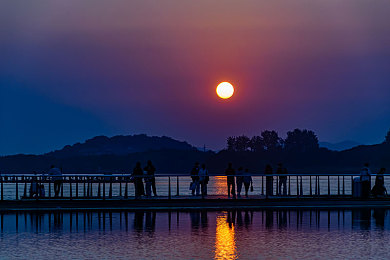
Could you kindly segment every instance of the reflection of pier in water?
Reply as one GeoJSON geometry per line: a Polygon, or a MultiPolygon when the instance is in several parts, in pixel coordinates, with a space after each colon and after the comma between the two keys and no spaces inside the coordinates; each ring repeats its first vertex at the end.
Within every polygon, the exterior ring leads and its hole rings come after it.
{"type": "Polygon", "coordinates": [[[260,211],[244,210],[233,210],[216,212],[216,220],[210,217],[210,212],[205,210],[184,212],[180,211],[157,212],[153,211],[135,211],[111,212],[107,211],[43,212],[32,212],[0,213],[0,220],[1,233],[8,231],[13,232],[65,232],[86,232],[91,230],[108,231],[116,231],[114,230],[154,233],[156,226],[170,230],[184,227],[187,221],[190,225],[193,233],[217,227],[217,245],[220,238],[224,236],[224,240],[233,241],[230,236],[241,229],[261,228],[270,230],[275,229],[333,229],[370,229],[373,223],[376,228],[383,229],[389,221],[387,209],[377,208],[373,209],[363,208],[364,209],[338,210],[264,210],[260,211]]]}

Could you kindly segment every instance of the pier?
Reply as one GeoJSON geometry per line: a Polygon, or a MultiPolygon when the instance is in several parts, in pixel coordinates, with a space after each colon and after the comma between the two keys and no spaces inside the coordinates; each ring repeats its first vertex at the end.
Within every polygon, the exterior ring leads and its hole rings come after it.
{"type": "MultiPolygon", "coordinates": [[[[62,183],[59,196],[55,197],[52,177],[44,174],[9,174],[0,176],[0,211],[61,210],[110,210],[165,209],[205,209],[214,210],[241,208],[255,209],[270,208],[342,208],[365,207],[390,207],[390,200],[386,197],[363,200],[354,195],[353,179],[359,175],[355,174],[291,174],[283,175],[273,174],[273,196],[266,196],[266,175],[252,174],[254,190],[248,197],[242,196],[236,199],[227,197],[226,176],[219,174],[211,174],[210,178],[208,195],[204,197],[190,195],[189,185],[191,181],[189,174],[163,174],[155,175],[157,187],[158,196],[137,198],[134,197],[134,187],[129,174],[113,174],[64,174],[60,177],[62,183]],[[31,196],[30,189],[33,181],[45,187],[45,197],[31,196]],[[287,195],[281,197],[279,189],[279,176],[287,176],[287,195]]],[[[372,183],[376,175],[372,175],[372,183]]]]}

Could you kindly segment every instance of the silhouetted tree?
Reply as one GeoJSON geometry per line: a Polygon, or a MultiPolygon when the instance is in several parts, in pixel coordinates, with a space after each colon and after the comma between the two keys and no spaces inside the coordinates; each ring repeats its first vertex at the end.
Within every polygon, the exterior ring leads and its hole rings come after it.
{"type": "Polygon", "coordinates": [[[385,138],[385,142],[386,144],[390,144],[390,129],[387,133],[386,137],[385,138]]]}
{"type": "Polygon", "coordinates": [[[309,130],[303,129],[305,130],[296,129],[293,131],[289,131],[287,134],[287,138],[285,139],[284,146],[286,150],[294,151],[299,152],[306,152],[313,151],[319,149],[319,146],[318,139],[314,132],[309,130]]]}
{"type": "Polygon", "coordinates": [[[247,151],[250,146],[250,138],[244,135],[236,137],[235,147],[236,151],[247,151]]]}
{"type": "Polygon", "coordinates": [[[256,152],[258,152],[264,150],[263,139],[261,136],[253,136],[251,139],[250,145],[251,151],[256,152]]]}
{"type": "Polygon", "coordinates": [[[262,142],[263,144],[263,148],[268,151],[274,151],[282,149],[283,139],[279,137],[277,132],[276,131],[272,131],[266,130],[261,133],[262,142]]]}
{"type": "Polygon", "coordinates": [[[227,150],[230,151],[235,151],[236,149],[236,137],[231,136],[227,138],[227,150]]]}

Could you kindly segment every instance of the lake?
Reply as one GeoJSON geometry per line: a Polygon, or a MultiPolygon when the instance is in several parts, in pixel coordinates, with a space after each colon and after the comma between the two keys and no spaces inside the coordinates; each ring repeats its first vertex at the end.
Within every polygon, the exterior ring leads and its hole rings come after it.
{"type": "Polygon", "coordinates": [[[0,259],[121,259],[366,259],[370,258],[385,259],[390,255],[390,222],[389,209],[376,209],[328,210],[272,210],[254,211],[242,210],[220,211],[136,211],[112,212],[106,211],[94,212],[90,211],[70,212],[32,212],[0,213],[0,259]]]}

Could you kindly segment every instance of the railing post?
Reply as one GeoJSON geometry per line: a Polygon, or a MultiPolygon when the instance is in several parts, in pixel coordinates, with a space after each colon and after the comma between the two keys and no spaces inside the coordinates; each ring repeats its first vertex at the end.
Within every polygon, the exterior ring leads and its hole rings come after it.
{"type": "Polygon", "coordinates": [[[82,177],[83,183],[83,196],[85,199],[86,195],[86,177],[82,177]]]}
{"type": "Polygon", "coordinates": [[[296,185],[297,197],[299,197],[299,183],[298,176],[296,176],[296,185]]]}
{"type": "MultiPolygon", "coordinates": [[[[98,181],[98,192],[97,197],[100,198],[101,198],[101,183],[102,182],[98,181]]],[[[104,182],[103,185],[104,186],[104,182]]],[[[104,189],[104,187],[102,188],[104,189]]],[[[103,192],[104,194],[104,191],[103,192]]]]}
{"type": "Polygon", "coordinates": [[[338,177],[338,196],[340,196],[340,176],[336,176],[338,177]]]}
{"type": "Polygon", "coordinates": [[[291,196],[291,185],[290,176],[288,176],[288,195],[291,196]]]}
{"type": "Polygon", "coordinates": [[[15,177],[16,191],[16,200],[20,199],[17,197],[19,197],[18,194],[18,177],[15,177]]]}
{"type": "Polygon", "coordinates": [[[112,198],[112,177],[110,177],[110,181],[109,192],[109,198],[112,198]]]}
{"type": "Polygon", "coordinates": [[[317,176],[315,176],[315,195],[317,196],[318,195],[318,191],[317,180],[317,176]]]}
{"type": "Polygon", "coordinates": [[[78,198],[78,192],[79,194],[78,187],[78,177],[75,177],[76,183],[76,198],[78,198]]]}
{"type": "Polygon", "coordinates": [[[1,201],[5,200],[4,199],[4,194],[3,189],[4,191],[3,186],[3,177],[0,177],[1,179],[1,201]]]}
{"type": "Polygon", "coordinates": [[[103,183],[102,181],[103,189],[103,200],[105,200],[106,195],[105,186],[106,188],[105,178],[103,178],[103,183]]]}
{"type": "Polygon", "coordinates": [[[70,200],[72,200],[73,193],[72,195],[73,192],[72,189],[72,179],[73,178],[69,177],[69,183],[70,191],[69,192],[70,196],[70,200]]]}
{"type": "Polygon", "coordinates": [[[90,188],[89,181],[89,177],[86,177],[87,191],[87,196],[89,199],[90,195],[90,188]]]}
{"type": "Polygon", "coordinates": [[[309,192],[310,196],[312,196],[312,178],[313,177],[309,176],[309,180],[310,182],[309,186],[310,192],[309,190],[310,194],[309,192]]]}
{"type": "Polygon", "coordinates": [[[177,176],[177,189],[176,196],[179,196],[179,176],[177,176]]]}
{"type": "Polygon", "coordinates": [[[300,176],[300,196],[303,196],[303,176],[300,176]]]}
{"type": "Polygon", "coordinates": [[[122,180],[120,176],[119,183],[119,196],[122,197],[122,180]]]}
{"type": "Polygon", "coordinates": [[[93,185],[94,179],[92,176],[91,178],[90,187],[91,185],[90,190],[90,197],[93,198],[93,185]]]}
{"type": "Polygon", "coordinates": [[[342,177],[343,186],[342,184],[342,193],[344,197],[345,195],[345,187],[344,174],[342,177]]]}
{"type": "Polygon", "coordinates": [[[23,197],[26,198],[27,198],[27,181],[25,180],[24,190],[24,194],[23,197]]]}
{"type": "Polygon", "coordinates": [[[320,196],[320,176],[318,176],[318,196],[320,196]]]}
{"type": "Polygon", "coordinates": [[[64,177],[61,181],[61,185],[60,183],[61,187],[60,185],[61,193],[61,198],[63,198],[63,192],[64,182],[65,178],[64,177]]]}
{"type": "Polygon", "coordinates": [[[275,191],[276,189],[276,194],[274,195],[278,196],[279,194],[279,176],[276,176],[276,187],[275,191]]]}
{"type": "Polygon", "coordinates": [[[49,198],[51,198],[51,179],[48,180],[49,184],[49,188],[48,186],[49,192],[49,198]]]}
{"type": "Polygon", "coordinates": [[[261,176],[261,183],[262,181],[261,186],[261,195],[264,195],[264,176],[261,176]]]}
{"type": "Polygon", "coordinates": [[[168,179],[169,177],[168,183],[168,187],[169,185],[168,190],[168,198],[171,199],[171,180],[169,175],[168,179]]]}
{"type": "Polygon", "coordinates": [[[351,176],[351,196],[353,196],[354,190],[353,176],[351,176]]]}
{"type": "Polygon", "coordinates": [[[128,198],[128,187],[127,176],[125,179],[125,198],[128,198]]]}
{"type": "Polygon", "coordinates": [[[330,177],[328,174],[328,196],[330,196],[330,177]]]}

